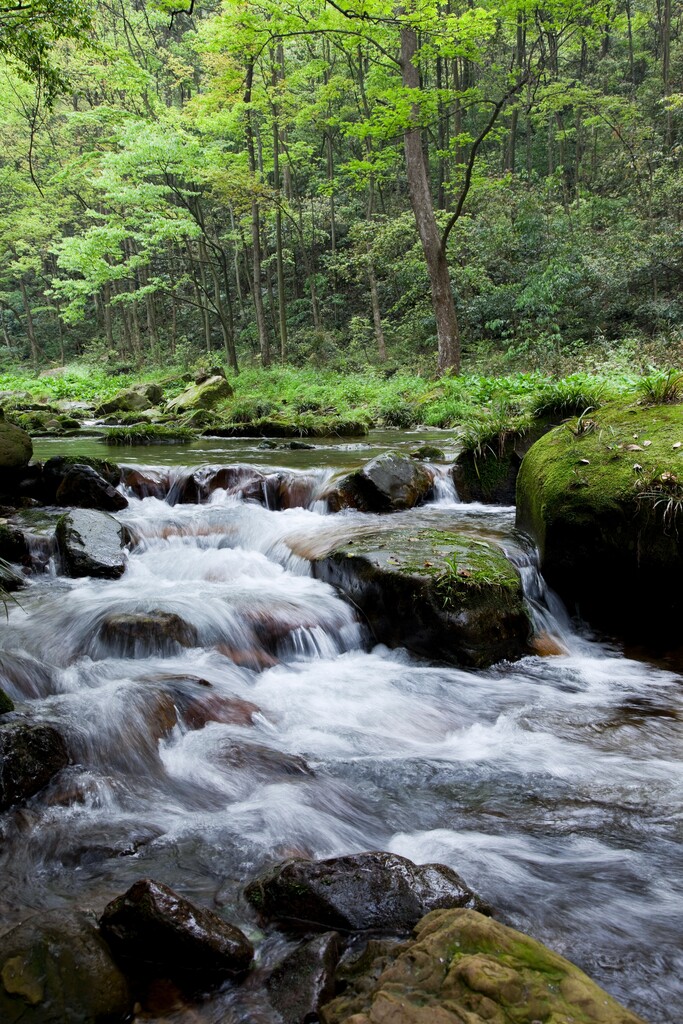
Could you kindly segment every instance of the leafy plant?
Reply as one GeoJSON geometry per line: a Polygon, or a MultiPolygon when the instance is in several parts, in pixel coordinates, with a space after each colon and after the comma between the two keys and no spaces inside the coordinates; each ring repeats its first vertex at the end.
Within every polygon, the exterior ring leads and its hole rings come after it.
{"type": "Polygon", "coordinates": [[[665,371],[660,371],[646,375],[639,380],[636,385],[636,391],[640,395],[641,404],[648,405],[673,404],[683,400],[683,373],[673,369],[665,371]]]}

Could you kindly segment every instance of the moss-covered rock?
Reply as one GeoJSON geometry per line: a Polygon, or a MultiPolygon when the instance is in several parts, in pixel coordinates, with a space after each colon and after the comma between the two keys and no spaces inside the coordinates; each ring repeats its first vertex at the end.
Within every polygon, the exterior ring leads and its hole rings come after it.
{"type": "Polygon", "coordinates": [[[524,604],[520,576],[501,550],[465,535],[442,530],[396,528],[356,538],[313,562],[314,575],[337,587],[364,614],[376,641],[392,647],[402,646],[422,656],[468,667],[485,667],[503,659],[514,660],[529,652],[530,625],[524,604]]]}
{"type": "Polygon", "coordinates": [[[156,405],[161,401],[163,393],[162,389],[158,384],[146,383],[127,388],[119,392],[111,399],[101,404],[96,410],[96,416],[101,416],[116,412],[137,412],[148,409],[156,405]]]}
{"type": "Polygon", "coordinates": [[[167,404],[167,412],[182,412],[199,409],[212,409],[232,396],[233,389],[224,376],[216,375],[202,382],[191,386],[167,404]]]}
{"type": "Polygon", "coordinates": [[[548,419],[532,423],[521,430],[503,431],[483,443],[465,449],[458,456],[453,467],[453,479],[459,498],[465,502],[479,502],[489,504],[514,505],[516,496],[516,481],[523,458],[535,442],[552,428],[548,419]]]}
{"type": "Polygon", "coordinates": [[[518,525],[532,536],[539,546],[543,571],[549,583],[587,619],[596,625],[646,641],[678,642],[683,604],[683,590],[672,582],[679,579],[683,566],[683,405],[648,406],[612,404],[554,429],[531,448],[521,466],[517,485],[518,525]]]}
{"type": "Polygon", "coordinates": [[[8,713],[14,710],[14,704],[5,691],[0,688],[0,715],[8,713]]]}
{"type": "Polygon", "coordinates": [[[570,1024],[643,1024],[641,1019],[615,1001],[577,967],[532,938],[470,909],[437,910],[424,917],[415,930],[416,938],[389,961],[373,984],[363,986],[363,975],[339,997],[321,1009],[322,1024],[464,1024],[570,1024]]]}
{"type": "Polygon", "coordinates": [[[27,466],[33,454],[33,448],[31,439],[28,433],[19,427],[5,420],[0,420],[0,472],[7,470],[16,470],[27,466]]]}

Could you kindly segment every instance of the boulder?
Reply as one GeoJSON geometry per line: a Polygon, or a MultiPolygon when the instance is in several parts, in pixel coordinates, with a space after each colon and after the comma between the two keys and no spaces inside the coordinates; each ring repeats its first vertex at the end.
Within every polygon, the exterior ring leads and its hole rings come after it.
{"type": "Polygon", "coordinates": [[[276,921],[285,928],[302,931],[340,929],[346,931],[381,930],[393,934],[409,932],[425,913],[438,908],[483,906],[454,870],[439,864],[417,865],[405,858],[387,852],[369,852],[321,861],[293,859],[278,865],[267,874],[251,883],[245,891],[246,897],[263,918],[276,921]]]}
{"type": "Polygon", "coordinates": [[[109,615],[101,624],[98,631],[98,640],[122,657],[142,657],[173,649],[177,646],[186,647],[193,647],[197,645],[197,633],[194,627],[175,613],[154,610],[146,613],[120,613],[109,615]]]}
{"type": "Polygon", "coordinates": [[[321,1005],[333,998],[335,990],[335,971],[340,955],[339,935],[335,932],[327,932],[298,947],[277,965],[267,980],[266,985],[271,1003],[278,1012],[284,1024],[301,1024],[305,1021],[317,1021],[321,1005]]]}
{"type": "Polygon", "coordinates": [[[166,408],[167,412],[180,412],[201,409],[212,409],[233,395],[233,389],[224,376],[215,375],[200,383],[190,386],[177,397],[168,402],[166,408]]]}
{"type": "Polygon", "coordinates": [[[77,467],[90,467],[109,485],[115,488],[122,480],[122,471],[119,466],[106,460],[87,456],[54,456],[44,463],[41,476],[42,494],[44,502],[54,502],[58,489],[71,469],[77,467]]]}
{"type": "Polygon", "coordinates": [[[397,950],[396,955],[380,962],[379,977],[359,975],[343,994],[320,1009],[323,1024],[461,1024],[566,1024],[645,1024],[638,1016],[621,1006],[577,967],[528,936],[469,909],[435,910],[418,923],[414,941],[397,950]]]}
{"type": "Polygon", "coordinates": [[[424,461],[445,461],[445,454],[443,449],[432,445],[426,444],[410,452],[410,458],[415,460],[424,461]]]}
{"type": "Polygon", "coordinates": [[[542,570],[548,582],[572,608],[594,625],[628,637],[630,641],[660,644],[678,643],[683,612],[683,590],[674,584],[683,571],[683,405],[642,406],[614,403],[561,425],[535,443],[523,460],[517,484],[517,525],[531,535],[539,547],[542,570]]]}
{"type": "Polygon", "coordinates": [[[333,585],[364,614],[375,641],[391,647],[403,647],[423,657],[468,667],[483,668],[503,659],[514,660],[529,653],[530,622],[526,611],[519,573],[498,548],[467,535],[435,530],[397,528],[357,537],[312,562],[313,575],[333,585]]]}
{"type": "Polygon", "coordinates": [[[33,448],[31,439],[28,433],[19,427],[2,419],[0,423],[0,471],[17,470],[27,466],[33,454],[33,448]]]}
{"type": "Polygon", "coordinates": [[[552,428],[548,420],[538,420],[523,429],[500,432],[487,443],[481,443],[474,449],[470,448],[460,453],[453,464],[452,474],[455,487],[461,501],[501,505],[514,505],[516,498],[516,481],[523,458],[535,442],[552,428]]]}
{"type": "Polygon", "coordinates": [[[0,557],[6,561],[24,564],[28,564],[30,560],[30,554],[28,545],[24,533],[20,530],[5,523],[0,522],[0,557]]]}
{"type": "Polygon", "coordinates": [[[241,930],[225,921],[214,912],[198,907],[163,884],[149,879],[141,879],[124,894],[107,905],[100,920],[100,931],[121,963],[136,973],[168,977],[182,984],[201,987],[220,983],[226,978],[240,976],[246,972],[253,958],[253,947],[241,930]]]}
{"type": "Polygon", "coordinates": [[[5,809],[34,795],[47,785],[51,778],[69,763],[69,757],[63,738],[53,727],[46,725],[30,725],[19,721],[0,725],[0,811],[5,809]]]}
{"type": "Polygon", "coordinates": [[[103,403],[94,411],[98,418],[115,412],[136,412],[148,409],[158,404],[164,395],[162,389],[158,384],[151,383],[137,385],[120,391],[109,400],[103,403]]]}
{"type": "Polygon", "coordinates": [[[132,1005],[126,981],[103,940],[84,915],[68,913],[61,909],[37,912],[0,937],[0,1018],[4,1024],[118,1024],[130,1019],[132,1005]]]}
{"type": "Polygon", "coordinates": [[[372,460],[360,470],[343,478],[328,496],[328,502],[333,512],[349,506],[367,512],[392,512],[410,508],[429,499],[433,492],[433,476],[424,466],[407,456],[393,452],[387,452],[372,460]]]}
{"type": "Polygon", "coordinates": [[[55,499],[57,504],[63,506],[97,509],[105,511],[119,511],[128,506],[128,500],[92,468],[86,465],[80,465],[76,464],[67,470],[56,492],[55,499]]]}
{"type": "Polygon", "coordinates": [[[89,576],[114,579],[120,577],[125,570],[125,555],[122,549],[124,533],[123,528],[113,517],[104,511],[85,509],[77,509],[63,515],[58,521],[55,534],[58,553],[66,575],[74,577],[89,576]]]}

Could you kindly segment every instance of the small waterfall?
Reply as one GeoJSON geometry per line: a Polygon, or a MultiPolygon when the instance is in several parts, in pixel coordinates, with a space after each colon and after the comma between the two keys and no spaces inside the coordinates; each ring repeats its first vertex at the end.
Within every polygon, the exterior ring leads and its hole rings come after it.
{"type": "Polygon", "coordinates": [[[434,496],[432,503],[436,505],[447,505],[460,504],[460,499],[457,493],[451,469],[453,467],[447,466],[428,465],[428,467],[433,476],[434,496]]]}

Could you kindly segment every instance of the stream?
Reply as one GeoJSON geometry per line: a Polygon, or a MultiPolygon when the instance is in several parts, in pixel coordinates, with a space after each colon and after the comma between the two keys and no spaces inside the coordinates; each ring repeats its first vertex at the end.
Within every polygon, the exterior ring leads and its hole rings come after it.
{"type": "Polygon", "coordinates": [[[107,450],[93,440],[36,444],[36,458],[65,453],[94,454],[127,464],[148,462],[179,478],[184,466],[241,462],[288,469],[293,478],[306,477],[307,506],[276,512],[217,489],[205,505],[172,505],[158,497],[129,498],[129,508],[117,515],[133,538],[126,572],[119,580],[67,579],[50,571],[33,577],[0,621],[0,658],[27,657],[33,670],[23,689],[6,687],[18,709],[64,733],[74,764],[30,804],[0,815],[0,916],[10,923],[23,908],[76,907],[96,911],[142,876],[157,879],[243,928],[257,942],[259,961],[250,979],[193,1008],[178,1007],[164,1020],[218,1024],[269,1024],[278,1020],[262,993],[263,970],[288,947],[285,938],[260,934],[241,890],[257,873],[291,854],[320,858],[372,849],[389,850],[421,863],[438,861],[454,867],[503,919],[565,955],[651,1024],[683,1022],[683,688],[681,675],[646,661],[629,659],[617,646],[576,628],[540,578],[530,542],[514,530],[514,508],[461,504],[446,486],[431,505],[382,519],[352,511],[329,516],[317,495],[332,473],[357,465],[389,447],[451,442],[440,433],[372,435],[367,442],[319,445],[312,451],[262,450],[256,440],[201,442],[189,449],[107,450]],[[500,544],[518,566],[538,626],[561,639],[567,655],[526,658],[477,672],[431,664],[401,651],[375,646],[351,605],[311,575],[309,559],[369,523],[463,529],[500,544]],[[112,613],[173,612],[196,630],[197,644],[191,648],[140,641],[126,650],[100,628],[112,613]]]}

